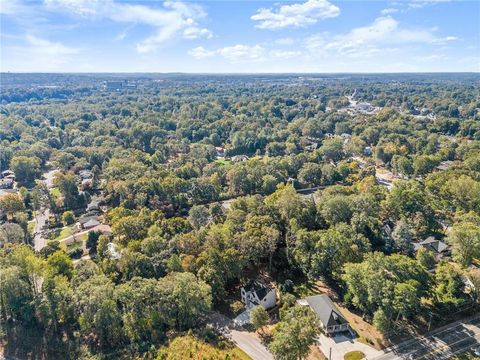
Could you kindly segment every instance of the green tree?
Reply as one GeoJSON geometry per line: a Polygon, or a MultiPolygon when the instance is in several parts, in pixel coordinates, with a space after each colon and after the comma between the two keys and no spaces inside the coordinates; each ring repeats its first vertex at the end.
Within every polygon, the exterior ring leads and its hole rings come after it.
{"type": "Polygon", "coordinates": [[[73,224],[75,221],[75,216],[73,212],[74,211],[65,211],[62,215],[62,221],[66,226],[69,225],[73,224]]]}
{"type": "Polygon", "coordinates": [[[315,339],[319,334],[319,325],[316,316],[308,306],[304,306],[296,305],[287,312],[281,322],[279,322],[273,331],[273,341],[269,344],[269,348],[276,358],[282,360],[290,360],[305,359],[310,350],[310,346],[315,343],[315,339]]]}
{"type": "Polygon", "coordinates": [[[263,328],[268,324],[269,318],[268,312],[267,312],[263,306],[256,306],[251,310],[250,315],[250,321],[254,328],[254,329],[259,331],[263,333],[263,328]]]}
{"type": "Polygon", "coordinates": [[[467,266],[471,264],[474,258],[480,258],[480,227],[478,224],[468,221],[462,221],[453,225],[451,231],[448,236],[448,242],[452,244],[452,251],[454,259],[464,266],[467,266]]]}
{"type": "Polygon", "coordinates": [[[15,173],[16,178],[19,183],[23,185],[29,186],[33,185],[35,179],[39,177],[41,173],[40,167],[41,165],[41,160],[34,156],[16,156],[12,158],[10,165],[12,169],[15,173]]]}

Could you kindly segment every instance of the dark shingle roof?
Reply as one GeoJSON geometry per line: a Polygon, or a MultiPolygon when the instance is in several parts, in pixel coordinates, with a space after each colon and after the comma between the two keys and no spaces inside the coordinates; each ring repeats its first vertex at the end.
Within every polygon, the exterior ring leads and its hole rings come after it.
{"type": "Polygon", "coordinates": [[[324,295],[317,295],[308,297],[305,299],[309,305],[315,313],[324,326],[329,327],[327,326],[339,325],[347,323],[345,319],[341,314],[335,305],[327,295],[323,294],[324,295]]]}

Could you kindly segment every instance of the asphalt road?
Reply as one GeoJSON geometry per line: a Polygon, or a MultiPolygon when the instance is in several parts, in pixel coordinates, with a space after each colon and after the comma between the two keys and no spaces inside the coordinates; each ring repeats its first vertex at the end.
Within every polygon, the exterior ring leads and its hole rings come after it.
{"type": "MultiPolygon", "coordinates": [[[[50,213],[49,209],[45,208],[42,208],[37,211],[35,220],[34,237],[34,247],[36,251],[40,251],[44,247],[46,246],[46,240],[42,233],[44,227],[49,217],[50,213]]],[[[59,170],[52,170],[43,174],[44,181],[48,189],[53,188],[53,183],[54,175],[59,170]]]]}
{"type": "Polygon", "coordinates": [[[430,360],[443,360],[450,359],[455,355],[480,345],[480,316],[470,320],[457,322],[432,332],[428,335],[414,340],[407,341],[391,348],[389,352],[375,358],[374,360],[395,360],[399,359],[430,360]]]}
{"type": "Polygon", "coordinates": [[[254,333],[246,331],[236,326],[233,321],[225,316],[215,312],[211,312],[208,323],[216,330],[234,343],[254,360],[274,360],[273,356],[261,341],[254,333]]]}

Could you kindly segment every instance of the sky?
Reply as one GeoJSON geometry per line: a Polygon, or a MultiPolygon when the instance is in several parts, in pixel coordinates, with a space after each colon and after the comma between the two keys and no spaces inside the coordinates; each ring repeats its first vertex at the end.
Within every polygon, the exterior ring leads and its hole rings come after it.
{"type": "Polygon", "coordinates": [[[480,72],[480,1],[430,0],[348,1],[318,0],[270,1],[185,1],[71,0],[0,0],[0,72],[177,72],[200,73],[269,73],[402,72],[480,72]]]}

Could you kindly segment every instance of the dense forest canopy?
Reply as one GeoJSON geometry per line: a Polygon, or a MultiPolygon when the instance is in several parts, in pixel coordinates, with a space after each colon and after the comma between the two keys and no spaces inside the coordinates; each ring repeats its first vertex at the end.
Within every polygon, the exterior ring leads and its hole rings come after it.
{"type": "MultiPolygon", "coordinates": [[[[289,350],[303,355],[303,339],[287,344],[297,325],[308,323],[306,338],[313,340],[316,333],[315,319],[291,301],[292,283],[323,279],[339,293],[344,304],[359,311],[385,334],[401,319],[411,320],[433,311],[438,318],[478,302],[480,245],[480,74],[362,74],[207,75],[161,74],[3,74],[0,101],[0,171],[4,172],[0,190],[0,319],[6,339],[20,327],[39,329],[53,358],[52,343],[62,344],[71,358],[120,351],[126,356],[157,356],[157,348],[180,332],[204,329],[208,313],[229,307],[241,284],[259,274],[267,275],[281,295],[280,318],[269,349],[276,355],[289,350]],[[449,255],[431,253],[419,245],[430,236],[449,248],[449,255]],[[465,291],[465,279],[477,284],[476,291],[465,291]],[[46,212],[49,216],[42,230],[35,225],[46,212]],[[100,231],[86,231],[89,220],[100,231]],[[62,241],[73,237],[74,247],[62,241]],[[76,222],[83,231],[74,230],[76,222]]],[[[264,314],[259,313],[258,328],[264,327],[264,314]]]]}

